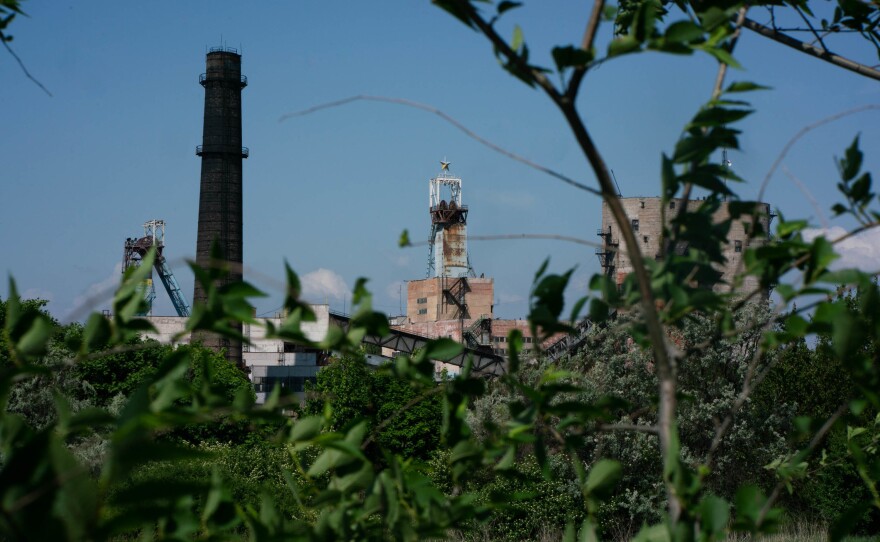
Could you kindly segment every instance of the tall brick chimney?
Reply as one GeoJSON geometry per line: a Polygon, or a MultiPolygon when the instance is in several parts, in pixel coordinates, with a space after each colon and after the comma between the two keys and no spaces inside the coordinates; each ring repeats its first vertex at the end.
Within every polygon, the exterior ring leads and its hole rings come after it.
{"type": "MultiPolygon", "coordinates": [[[[242,279],[243,244],[242,205],[242,160],[248,157],[248,149],[242,146],[241,97],[242,90],[247,84],[247,78],[241,75],[241,56],[236,49],[220,47],[209,49],[206,60],[206,72],[200,76],[199,82],[205,89],[203,140],[195,152],[202,159],[196,261],[202,268],[211,266],[211,248],[216,243],[220,251],[220,263],[229,265],[230,275],[219,286],[242,279]]],[[[224,349],[227,359],[240,367],[242,363],[241,343],[211,334],[201,334],[193,338],[216,351],[224,349]]],[[[206,302],[207,294],[202,286],[196,281],[193,300],[194,305],[206,302]]]]}

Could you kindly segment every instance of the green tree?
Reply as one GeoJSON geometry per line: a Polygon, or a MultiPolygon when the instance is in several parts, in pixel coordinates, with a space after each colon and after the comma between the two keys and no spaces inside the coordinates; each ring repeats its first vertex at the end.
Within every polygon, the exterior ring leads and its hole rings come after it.
{"type": "MultiPolygon", "coordinates": [[[[880,337],[880,292],[870,276],[856,271],[830,271],[836,240],[803,238],[806,221],[778,220],[774,238],[745,250],[743,272],[767,288],[774,284],[783,304],[802,303],[800,308],[762,322],[741,318],[750,300],[706,288],[717,282],[725,230],[742,217],[756,225],[760,206],[737,198],[726,182],[741,180],[710,159],[721,148],[737,148],[737,122],[751,113],[741,94],[759,87],[749,81],[723,85],[740,29],[747,28],[745,4],[630,2],[616,15],[616,36],[602,52],[596,45],[596,29],[606,22],[602,0],[595,2],[580,44],[554,48],[555,71],[533,64],[520,28],[509,42],[498,34],[496,23],[520,4],[435,0],[438,5],[487,37],[505,69],[526,83],[542,90],[560,110],[598,180],[598,189],[555,175],[603,198],[611,210],[635,269],[621,289],[601,275],[590,282],[594,294],[563,316],[563,293],[572,274],[539,269],[530,298],[530,323],[538,336],[567,331],[585,306],[598,326],[615,310],[631,314],[625,342],[616,344],[653,371],[648,416],[639,427],[621,425],[622,402],[584,380],[584,371],[550,366],[523,371],[521,333],[509,333],[510,370],[494,384],[506,388],[508,416],[475,439],[467,422],[469,405],[485,394],[485,381],[466,366],[459,377],[436,387],[433,360],[448,360],[462,349],[448,339],[430,340],[420,352],[399,356],[388,370],[409,383],[421,396],[443,395],[441,434],[450,452],[436,456],[431,465],[446,474],[443,493],[419,465],[394,453],[369,454],[380,426],[315,415],[285,420],[286,399],[273,395],[259,408],[238,393],[233,401],[212,383],[216,372],[204,370],[200,386],[191,385],[192,351],[168,350],[157,370],[136,388],[118,411],[86,409],[74,413],[62,394],[55,394],[55,420],[39,429],[8,408],[11,387],[47,373],[39,364],[51,348],[54,327],[46,315],[24,311],[12,282],[3,331],[7,362],[0,375],[0,533],[10,539],[227,538],[245,529],[256,540],[412,540],[447,537],[453,527],[473,528],[496,517],[515,500],[529,498],[503,482],[523,477],[532,462],[545,482],[571,472],[581,511],[565,524],[563,538],[593,540],[602,534],[602,515],[624,473],[624,465],[599,453],[585,458],[610,431],[619,431],[657,455],[645,469],[653,478],[666,507],[660,520],[641,529],[639,540],[718,540],[731,531],[759,534],[776,528],[782,511],[775,506],[786,489],[802,478],[825,438],[843,418],[880,408],[880,375],[868,343],[880,337]],[[660,255],[643,256],[601,155],[578,108],[577,97],[587,72],[620,56],[648,50],[678,54],[708,54],[719,62],[717,84],[709,100],[687,125],[674,149],[661,159],[662,198],[689,198],[696,186],[710,192],[698,207],[682,206],[668,222],[660,255]],[[751,442],[752,395],[764,372],[780,348],[814,334],[830,337],[828,352],[849,376],[856,390],[801,442],[770,465],[777,482],[768,493],[746,484],[729,500],[713,494],[712,469],[722,469],[727,442],[751,442]],[[259,505],[236,506],[232,484],[218,468],[209,479],[136,479],[139,470],[190,463],[211,453],[167,437],[177,430],[226,418],[274,423],[283,428],[276,435],[293,463],[280,467],[300,514],[280,513],[268,483],[259,505]],[[107,432],[107,458],[94,478],[67,445],[72,439],[105,428],[107,432]],[[858,310],[843,300],[812,295],[833,293],[840,282],[861,288],[858,310]],[[742,375],[742,360],[724,352],[744,337],[758,346],[742,375]],[[703,323],[702,342],[679,342],[694,321],[703,323]],[[712,214],[726,198],[731,219],[711,227],[712,214]],[[478,488],[489,485],[514,493],[482,499],[478,488]],[[725,412],[712,432],[701,425],[705,415],[725,412]],[[802,272],[798,282],[786,279],[794,269],[802,272]],[[704,395],[692,408],[687,395],[704,395]],[[709,458],[697,457],[707,447],[709,458]]],[[[388,334],[388,318],[374,310],[362,279],[353,291],[353,314],[348,329],[333,328],[321,343],[310,342],[299,325],[315,317],[299,297],[300,281],[289,267],[283,324],[266,324],[266,336],[356,357],[363,337],[388,334]]],[[[151,325],[136,316],[145,306],[137,288],[150,268],[150,254],[140,268],[129,272],[114,299],[112,320],[92,314],[71,349],[77,362],[122,347],[151,325]]],[[[261,293],[246,283],[217,286],[227,265],[194,270],[209,299],[195,308],[186,328],[241,340],[235,321],[258,325],[248,299],[261,293]]],[[[872,500],[844,510],[830,527],[830,539],[839,540],[870,505],[880,509],[880,419],[847,428],[845,448],[872,500]]],[[[856,138],[839,161],[841,201],[831,209],[867,229],[880,223],[875,194],[856,138]]],[[[876,35],[877,6],[843,1],[831,24],[851,27],[870,41],[876,35]]],[[[804,2],[784,6],[812,19],[804,2]]],[[[344,374],[343,387],[358,389],[344,374]]],[[[752,238],[769,234],[754,228],[752,238]]]]}
{"type": "Polygon", "coordinates": [[[362,355],[348,355],[335,360],[319,372],[315,386],[308,393],[306,412],[313,414],[321,413],[326,402],[331,408],[331,427],[336,430],[342,430],[361,420],[367,420],[370,433],[377,447],[371,451],[377,457],[381,457],[380,449],[400,455],[405,458],[427,459],[440,444],[442,424],[442,406],[438,386],[416,387],[411,383],[396,376],[385,367],[376,369],[368,367],[362,355]]]}

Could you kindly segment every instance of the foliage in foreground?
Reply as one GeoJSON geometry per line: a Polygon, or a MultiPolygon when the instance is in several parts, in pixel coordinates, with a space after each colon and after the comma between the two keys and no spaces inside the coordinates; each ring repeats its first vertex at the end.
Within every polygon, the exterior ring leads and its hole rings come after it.
{"type": "MultiPolygon", "coordinates": [[[[612,533],[605,516],[614,513],[617,486],[643,482],[660,495],[651,508],[666,507],[636,534],[638,540],[716,540],[732,533],[766,534],[779,526],[781,497],[832,463],[818,452],[825,446],[835,466],[846,462],[870,498],[847,505],[832,517],[828,533],[837,541],[880,502],[877,485],[880,474],[880,376],[875,345],[880,343],[880,291],[869,275],[852,270],[832,271],[834,240],[803,238],[807,222],[779,219],[773,238],[759,227],[761,204],[738,199],[726,182],[742,180],[709,158],[721,148],[738,148],[737,122],[752,113],[742,95],[762,87],[745,81],[718,88],[661,163],[662,199],[689,198],[695,188],[709,192],[696,209],[686,205],[667,221],[662,252],[645,259],[600,155],[577,109],[576,96],[586,71],[613,58],[646,50],[680,54],[708,54],[719,61],[722,82],[745,12],[741,4],[688,3],[686,14],[655,1],[625,2],[615,20],[616,35],[602,56],[592,42],[604,11],[598,1],[582,45],[556,47],[553,57],[561,83],[557,87],[546,75],[550,70],[533,64],[520,28],[509,43],[497,34],[495,23],[519,3],[501,1],[489,15],[467,0],[437,0],[437,4],[490,40],[505,70],[545,92],[562,112],[599,182],[599,192],[609,206],[635,269],[620,289],[604,275],[591,281],[592,294],[563,316],[563,292],[571,274],[539,269],[532,292],[530,321],[538,338],[567,330],[585,307],[597,326],[615,312],[633,315],[603,366],[586,359],[568,366],[526,367],[521,363],[522,337],[515,330],[509,335],[510,369],[493,384],[504,391],[504,416],[489,418],[476,439],[468,422],[470,405],[487,396],[485,379],[464,367],[459,378],[435,384],[433,362],[459,354],[461,346],[442,338],[382,370],[423,394],[442,398],[440,440],[446,449],[425,465],[389,451],[395,444],[379,442],[379,426],[363,420],[341,425],[331,406],[292,421],[285,413],[293,404],[276,390],[264,406],[254,406],[252,389],[218,385],[225,377],[190,348],[167,349],[145,370],[131,357],[133,380],[122,386],[117,375],[102,382],[103,369],[95,359],[130,351],[149,323],[135,316],[144,308],[138,287],[154,257],[128,275],[114,299],[113,318],[92,314],[79,333],[59,338],[57,325],[37,307],[20,301],[12,281],[4,315],[0,380],[0,534],[9,539],[68,540],[151,539],[358,540],[443,538],[454,529],[476,530],[495,521],[517,522],[517,505],[566,489],[554,505],[579,507],[565,522],[563,539],[591,540],[612,533]],[[766,491],[754,484],[761,475],[735,472],[724,460],[745,442],[767,440],[768,450],[746,450],[751,465],[780,450],[776,419],[766,429],[749,422],[764,412],[783,413],[754,392],[765,378],[772,384],[786,352],[811,335],[821,337],[822,349],[851,385],[845,396],[789,419],[795,436],[767,467],[766,491]],[[223,459],[233,456],[223,442],[203,442],[219,421],[264,435],[275,457],[258,476],[261,484],[240,484],[242,476],[223,459]],[[730,285],[719,284],[725,236],[735,219],[752,223],[741,273],[730,285]],[[763,319],[743,318],[742,310],[772,286],[790,311],[774,311],[763,319]],[[91,438],[102,442],[102,460],[90,462],[76,451],[91,438]],[[24,409],[22,388],[31,393],[52,387],[37,411],[24,409]],[[740,300],[725,287],[742,285],[746,276],[761,287],[740,300]],[[627,439],[640,439],[639,465],[625,464],[627,439]],[[855,301],[833,295],[841,284],[859,289],[855,301]],[[722,350],[745,340],[750,346],[739,359],[722,350]],[[712,216],[725,204],[731,217],[716,223],[712,216]],[[688,329],[702,326],[702,341],[688,340],[688,329]],[[90,390],[79,385],[87,373],[97,384],[90,390]],[[627,362],[652,370],[634,376],[627,362]],[[263,478],[275,468],[282,478],[263,478]],[[58,355],[59,339],[68,353],[58,355]]],[[[318,345],[307,340],[299,325],[315,317],[300,298],[297,276],[288,268],[287,319],[278,327],[266,323],[267,336],[356,357],[362,337],[388,333],[386,316],[373,311],[363,280],[354,289],[355,312],[348,330],[333,329],[318,345]]],[[[217,287],[223,268],[194,269],[208,296],[208,303],[195,307],[186,329],[242,339],[234,321],[257,325],[248,299],[261,293],[246,283],[217,287]]],[[[831,209],[867,230],[880,222],[875,194],[856,139],[839,160],[841,201],[831,209]]],[[[843,1],[832,23],[854,25],[868,39],[876,33],[877,8],[843,1]]],[[[783,404],[806,409],[794,393],[783,404]]]]}

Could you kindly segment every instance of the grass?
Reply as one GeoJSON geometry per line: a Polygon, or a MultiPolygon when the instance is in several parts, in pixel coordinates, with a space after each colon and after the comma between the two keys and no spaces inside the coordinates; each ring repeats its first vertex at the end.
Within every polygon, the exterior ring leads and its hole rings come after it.
{"type": "MultiPolygon", "coordinates": [[[[783,526],[779,533],[764,536],[754,539],[763,542],[825,542],[828,540],[827,531],[827,527],[821,524],[813,523],[788,523],[783,526]]],[[[880,537],[874,536],[855,536],[844,538],[844,542],[875,542],[880,540],[880,537]]],[[[726,539],[730,542],[744,542],[753,540],[752,536],[740,534],[733,534],[726,539]]]]}

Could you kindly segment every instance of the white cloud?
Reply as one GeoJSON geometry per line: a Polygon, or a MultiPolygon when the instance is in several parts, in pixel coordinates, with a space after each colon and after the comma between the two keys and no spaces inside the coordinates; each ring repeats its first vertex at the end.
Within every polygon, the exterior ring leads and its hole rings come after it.
{"type": "Polygon", "coordinates": [[[320,268],[300,277],[302,289],[303,297],[313,302],[320,302],[329,301],[329,299],[338,300],[342,300],[347,296],[350,291],[344,279],[338,274],[331,270],[320,268]]]}
{"type": "MultiPolygon", "coordinates": [[[[880,229],[873,228],[845,240],[835,245],[835,249],[840,256],[832,265],[832,269],[857,268],[864,271],[875,272],[880,270],[880,229]]],[[[806,229],[803,233],[804,238],[809,241],[823,235],[830,241],[839,238],[848,232],[838,225],[827,228],[806,229]]]]}

